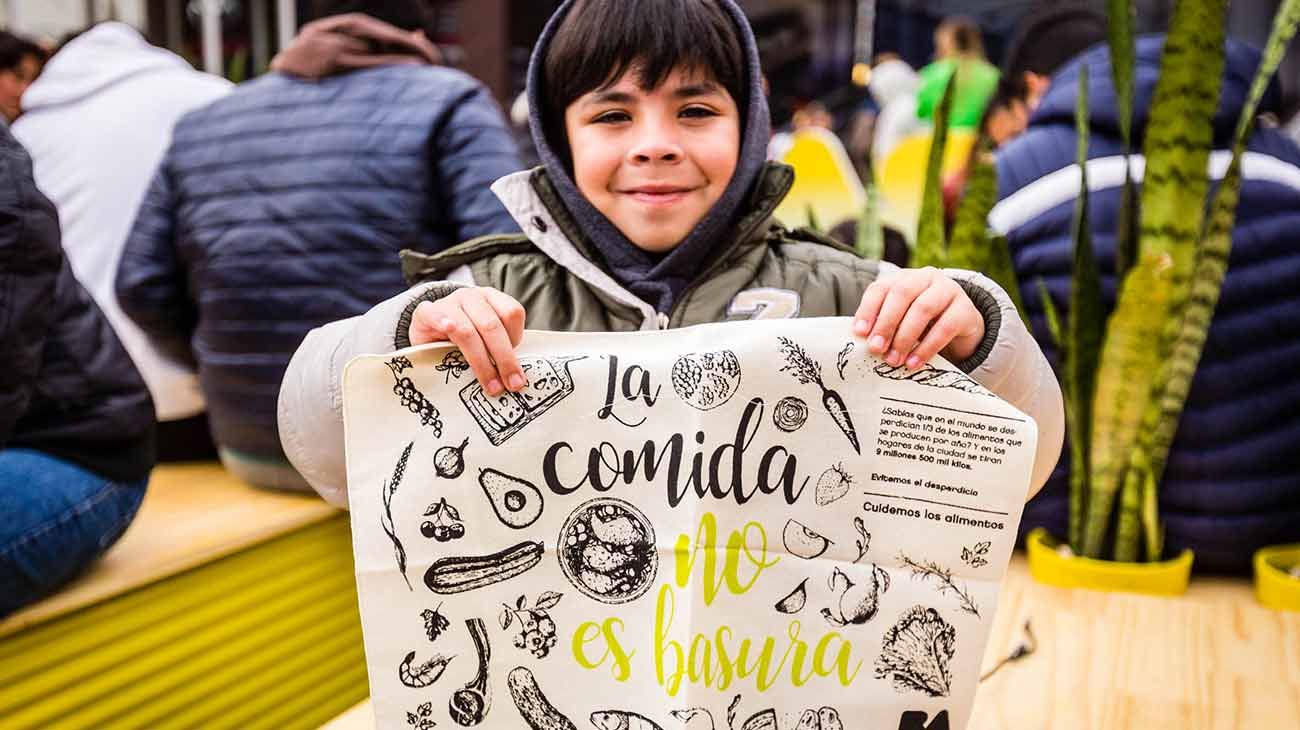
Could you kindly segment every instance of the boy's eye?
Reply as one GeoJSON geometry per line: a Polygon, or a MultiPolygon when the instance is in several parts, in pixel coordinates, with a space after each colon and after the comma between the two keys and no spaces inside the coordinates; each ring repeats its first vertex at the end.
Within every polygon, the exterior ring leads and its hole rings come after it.
{"type": "Polygon", "coordinates": [[[693,106],[685,108],[680,112],[680,116],[688,118],[693,118],[698,119],[711,117],[719,115],[714,111],[706,107],[693,106]]]}
{"type": "Polygon", "coordinates": [[[601,114],[593,119],[593,123],[602,124],[610,124],[630,121],[631,117],[626,112],[618,111],[611,111],[601,114]]]}

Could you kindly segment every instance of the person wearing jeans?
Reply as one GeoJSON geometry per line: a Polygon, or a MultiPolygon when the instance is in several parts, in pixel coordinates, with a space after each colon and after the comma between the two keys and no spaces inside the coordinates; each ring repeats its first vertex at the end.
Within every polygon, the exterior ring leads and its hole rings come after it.
{"type": "Polygon", "coordinates": [[[105,316],[75,278],[61,247],[57,213],[52,203],[35,187],[30,157],[0,123],[0,562],[0,619],[54,591],[79,574],[120,537],[138,510],[155,457],[154,406],[141,378],[105,316]]]}

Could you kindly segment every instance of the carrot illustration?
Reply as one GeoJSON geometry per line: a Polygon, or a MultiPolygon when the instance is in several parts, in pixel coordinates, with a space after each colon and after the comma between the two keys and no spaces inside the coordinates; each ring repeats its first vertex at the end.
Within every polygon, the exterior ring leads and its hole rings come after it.
{"type": "Polygon", "coordinates": [[[858,438],[847,407],[843,399],[836,391],[825,386],[821,374],[821,366],[806,353],[802,347],[785,337],[779,337],[781,353],[785,356],[787,364],[779,370],[789,372],[803,385],[814,384],[822,391],[822,402],[825,409],[844,433],[857,453],[861,453],[858,438]]]}

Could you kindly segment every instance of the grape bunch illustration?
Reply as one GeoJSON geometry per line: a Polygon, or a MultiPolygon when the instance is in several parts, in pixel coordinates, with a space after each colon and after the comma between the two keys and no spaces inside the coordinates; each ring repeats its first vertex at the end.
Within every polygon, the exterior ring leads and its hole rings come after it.
{"type": "Polygon", "coordinates": [[[513,624],[518,623],[519,629],[513,641],[515,647],[528,651],[539,659],[545,659],[557,642],[557,631],[555,623],[548,611],[559,603],[563,594],[548,591],[539,595],[533,607],[528,608],[526,596],[519,596],[514,607],[504,603],[499,620],[502,629],[508,630],[513,624]]]}
{"type": "Polygon", "coordinates": [[[409,359],[405,357],[397,357],[385,363],[393,374],[395,381],[392,392],[399,397],[401,405],[420,417],[421,425],[430,427],[436,437],[442,437],[442,423],[439,410],[417,388],[411,378],[400,376],[404,371],[413,367],[409,359]]]}

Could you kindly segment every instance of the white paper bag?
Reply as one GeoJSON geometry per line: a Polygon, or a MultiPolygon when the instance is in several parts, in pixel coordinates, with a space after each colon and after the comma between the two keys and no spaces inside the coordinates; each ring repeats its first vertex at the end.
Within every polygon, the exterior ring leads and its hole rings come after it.
{"type": "Polygon", "coordinates": [[[730,323],[635,334],[528,333],[518,352],[531,386],[523,393],[487,397],[454,347],[434,346],[354,360],[344,374],[347,462],[358,585],[373,702],[379,728],[399,730],[457,727],[548,730],[935,730],[964,727],[1029,482],[1037,434],[1034,422],[941,360],[914,374],[869,357],[845,318],[730,323]]]}

